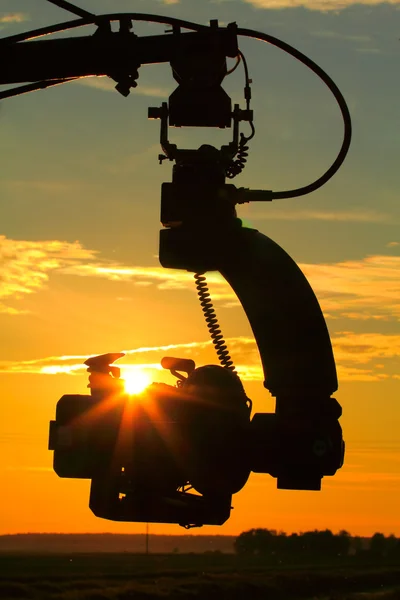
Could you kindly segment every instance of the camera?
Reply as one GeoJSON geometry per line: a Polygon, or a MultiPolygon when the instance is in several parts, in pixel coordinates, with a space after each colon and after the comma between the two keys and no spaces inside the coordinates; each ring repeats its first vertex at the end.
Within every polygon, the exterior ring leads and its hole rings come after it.
{"type": "Polygon", "coordinates": [[[123,354],[109,354],[87,360],[91,395],[64,395],[57,404],[56,419],[50,422],[49,449],[54,451],[54,470],[62,478],[91,479],[89,506],[96,516],[117,521],[177,523],[185,527],[223,524],[230,516],[232,495],[240,491],[246,483],[251,471],[269,473],[278,479],[278,487],[288,489],[320,489],[321,476],[334,473],[342,461],[341,429],[337,421],[337,414],[320,415],[304,426],[301,419],[292,419],[274,414],[256,414],[251,421],[251,403],[237,374],[229,369],[214,364],[197,368],[191,359],[164,358],[160,364],[178,378],[175,386],[162,383],[152,383],[140,394],[131,396],[125,392],[119,368],[110,364],[123,354]]]}
{"type": "Polygon", "coordinates": [[[191,524],[221,524],[229,517],[232,494],[240,490],[247,481],[250,471],[243,446],[250,419],[250,411],[244,389],[237,375],[222,367],[211,365],[196,369],[193,360],[166,358],[161,363],[178,377],[176,386],[159,383],[153,383],[139,395],[131,396],[125,392],[118,368],[108,364],[122,355],[110,354],[85,361],[89,366],[91,395],[65,395],[58,401],[55,420],[50,422],[49,449],[54,451],[54,470],[60,477],[92,479],[90,507],[97,516],[114,520],[157,522],[177,522],[187,526],[191,524]]]}

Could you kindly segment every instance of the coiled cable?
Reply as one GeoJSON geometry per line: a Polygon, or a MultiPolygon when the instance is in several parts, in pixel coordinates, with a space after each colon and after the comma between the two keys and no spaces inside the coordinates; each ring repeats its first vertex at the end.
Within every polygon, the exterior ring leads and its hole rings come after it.
{"type": "Polygon", "coordinates": [[[232,179],[241,174],[245,167],[246,166],[249,154],[249,147],[247,144],[248,140],[242,132],[241,137],[237,154],[235,159],[231,163],[226,170],[226,178],[232,179]]]}
{"type": "MultiPolygon", "coordinates": [[[[241,137],[236,155],[232,160],[226,170],[225,174],[228,179],[232,179],[241,174],[246,166],[249,154],[249,149],[248,142],[255,136],[255,128],[253,120],[249,122],[251,129],[251,133],[248,137],[241,133],[241,137]]],[[[250,111],[250,104],[252,95],[251,90],[251,86],[252,80],[250,79],[247,61],[243,53],[240,51],[238,57],[243,64],[245,75],[245,85],[244,92],[246,103],[246,107],[247,111],[250,111]]]]}
{"type": "Polygon", "coordinates": [[[196,273],[194,276],[197,290],[200,302],[207,326],[218,357],[220,362],[223,367],[237,374],[236,370],[220,328],[214,307],[211,298],[206,278],[204,273],[196,273]]]}

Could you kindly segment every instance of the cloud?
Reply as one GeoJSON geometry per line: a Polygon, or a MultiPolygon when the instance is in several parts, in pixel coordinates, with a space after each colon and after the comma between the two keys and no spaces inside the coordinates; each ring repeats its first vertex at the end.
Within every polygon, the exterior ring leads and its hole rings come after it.
{"type": "Polygon", "coordinates": [[[336,476],[338,481],[347,481],[355,485],[365,483],[379,482],[386,483],[384,482],[396,483],[396,484],[400,483],[400,473],[386,472],[377,473],[375,472],[347,472],[343,470],[338,472],[336,476]]]}
{"type": "Polygon", "coordinates": [[[355,5],[360,4],[367,6],[375,6],[385,4],[398,5],[400,0],[243,0],[259,9],[272,9],[295,8],[301,7],[316,11],[324,12],[339,11],[355,5]]]}
{"type": "Polygon", "coordinates": [[[354,382],[375,382],[388,379],[391,377],[384,373],[377,372],[372,369],[364,369],[352,367],[344,366],[339,363],[337,367],[339,381],[354,382]]]}
{"type": "MultiPolygon", "coordinates": [[[[120,350],[126,355],[125,362],[119,365],[122,369],[139,368],[160,370],[160,356],[177,352],[183,357],[199,357],[204,360],[212,347],[212,341],[191,342],[120,350]]],[[[51,374],[58,374],[62,373],[73,374],[78,371],[83,371],[88,368],[82,363],[88,359],[90,355],[67,355],[63,356],[53,356],[30,360],[20,361],[0,361],[0,373],[51,374]]],[[[232,357],[244,359],[248,362],[256,362],[258,358],[256,345],[252,338],[242,337],[228,339],[232,357]]],[[[101,352],[94,352],[91,356],[96,356],[101,352]]]]}
{"type": "MultiPolygon", "coordinates": [[[[72,243],[58,240],[40,241],[13,240],[0,235],[0,312],[12,316],[25,311],[20,301],[28,295],[43,290],[48,284],[52,274],[97,278],[118,282],[122,281],[144,287],[154,286],[163,291],[196,291],[193,275],[185,271],[165,269],[158,266],[131,266],[116,263],[110,260],[100,258],[97,251],[85,248],[78,242],[72,243]]],[[[299,265],[312,286],[327,318],[366,321],[400,320],[400,256],[375,255],[356,260],[317,264],[305,263],[299,265]]],[[[235,294],[220,274],[213,272],[207,275],[212,298],[225,308],[241,306],[235,294]]]]}
{"type": "MultiPolygon", "coordinates": [[[[0,312],[11,315],[19,314],[25,310],[22,305],[9,304],[11,300],[20,300],[25,296],[39,291],[46,287],[52,273],[107,279],[111,281],[125,281],[144,287],[153,285],[162,291],[177,290],[195,291],[193,275],[184,271],[176,271],[154,266],[126,266],[99,259],[96,251],[84,248],[79,242],[72,243],[55,240],[39,241],[10,240],[0,235],[0,262],[1,266],[0,287],[0,312]]],[[[320,264],[301,264],[300,266],[313,287],[326,314],[331,318],[346,318],[354,321],[400,319],[400,256],[371,256],[360,260],[320,264]]],[[[218,273],[209,273],[208,279],[213,299],[226,307],[239,306],[238,301],[233,291],[218,273]]]]}
{"type": "Polygon", "coordinates": [[[28,314],[29,311],[24,310],[13,307],[7,306],[3,304],[0,303],[0,314],[5,314],[14,316],[17,315],[28,314]]]}
{"type": "MultiPolygon", "coordinates": [[[[380,361],[390,359],[395,359],[400,363],[400,335],[395,335],[375,333],[348,333],[344,333],[335,335],[334,340],[334,346],[336,359],[341,363],[366,364],[372,361],[380,361]]],[[[381,369],[383,364],[377,364],[375,368],[381,369]]]]}
{"type": "Polygon", "coordinates": [[[389,440],[378,440],[370,441],[366,440],[362,441],[355,441],[349,440],[346,449],[346,454],[355,457],[364,457],[364,461],[360,460],[366,464],[370,464],[373,460],[378,466],[382,458],[384,458],[385,462],[394,462],[396,463],[400,461],[400,443],[396,440],[393,441],[389,440]]]}
{"type": "Polygon", "coordinates": [[[391,242],[390,242],[385,246],[389,248],[390,248],[399,246],[400,244],[399,242],[395,241],[391,242]]]}
{"type": "Polygon", "coordinates": [[[45,180],[45,181],[30,179],[9,179],[7,180],[3,180],[4,185],[14,191],[21,193],[25,193],[34,191],[49,194],[72,193],[76,193],[80,191],[84,188],[87,192],[96,190],[97,185],[86,181],[77,179],[77,180],[70,179],[68,180],[45,180]]]}
{"type": "MultiPolygon", "coordinates": [[[[156,381],[164,381],[170,378],[169,372],[164,370],[159,363],[165,355],[178,355],[183,358],[193,358],[198,365],[218,362],[214,351],[212,341],[207,341],[194,342],[121,350],[127,356],[117,364],[121,369],[121,376],[124,377],[124,373],[134,370],[143,370],[148,371],[151,378],[156,381]]],[[[88,368],[83,364],[90,356],[84,355],[74,355],[70,356],[55,356],[32,360],[20,361],[0,361],[0,373],[16,374],[56,375],[63,374],[71,375],[84,374],[88,368]]],[[[257,347],[253,338],[238,337],[228,339],[229,348],[232,358],[235,362],[238,373],[244,381],[263,381],[263,374],[260,364],[257,347]]],[[[96,356],[99,352],[92,354],[96,356]]]]}
{"type": "MultiPolygon", "coordinates": [[[[374,382],[397,377],[391,375],[386,367],[386,360],[394,364],[391,368],[394,373],[399,372],[400,360],[400,335],[362,334],[348,332],[333,336],[332,340],[340,381],[374,382]]],[[[183,358],[193,358],[198,365],[218,362],[210,340],[121,350],[127,356],[119,363],[123,377],[124,370],[141,369],[149,371],[153,380],[163,380],[162,373],[167,374],[160,366],[160,359],[166,355],[177,355],[183,358]]],[[[55,356],[23,361],[0,361],[0,373],[49,375],[66,374],[70,375],[83,374],[86,369],[84,362],[90,356],[86,355],[74,355],[70,356],[55,356]]],[[[239,374],[243,381],[263,381],[264,377],[255,340],[248,337],[234,337],[226,340],[232,358],[239,374]]],[[[93,352],[93,357],[102,352],[93,352]]]]}
{"type": "Polygon", "coordinates": [[[0,14],[0,24],[20,23],[28,20],[29,18],[27,14],[19,12],[19,13],[0,14]]]}
{"type": "MultiPolygon", "coordinates": [[[[126,266],[117,264],[105,259],[99,260],[97,251],[84,248],[79,242],[70,242],[55,240],[31,241],[10,239],[0,234],[0,313],[11,315],[18,315],[26,312],[20,301],[26,296],[40,291],[46,288],[53,273],[86,277],[97,277],[111,281],[126,281],[144,287],[154,285],[161,290],[188,290],[196,292],[193,275],[184,271],[174,271],[160,267],[126,266]]],[[[207,279],[214,287],[217,298],[235,300],[236,298],[220,275],[213,273],[207,279]]]]}
{"type": "Polygon", "coordinates": [[[346,471],[346,461],[345,466],[336,473],[334,478],[324,478],[323,486],[326,488],[336,488],[336,489],[363,492],[375,492],[379,490],[380,494],[385,491],[393,493],[397,493],[400,486],[400,475],[392,472],[382,472],[380,473],[367,471],[363,472],[346,471]]]}
{"type": "Polygon", "coordinates": [[[363,54],[383,54],[383,52],[380,48],[372,47],[368,48],[367,47],[363,48],[358,48],[357,47],[356,52],[363,54]]]}
{"type": "Polygon", "coordinates": [[[259,213],[251,213],[248,217],[251,221],[264,220],[301,221],[318,221],[341,222],[376,223],[382,223],[393,224],[397,222],[392,215],[373,210],[365,210],[331,211],[322,211],[300,210],[291,211],[283,210],[272,210],[259,213]]]}
{"type": "Polygon", "coordinates": [[[316,292],[324,310],[332,316],[349,318],[382,320],[387,319],[400,319],[400,256],[393,256],[377,255],[358,260],[323,264],[301,264],[300,266],[316,292]]]}
{"type": "Polygon", "coordinates": [[[352,381],[375,382],[390,379],[395,380],[400,369],[400,335],[395,335],[375,333],[366,333],[344,332],[332,336],[332,343],[340,381],[352,381]]]}
{"type": "Polygon", "coordinates": [[[324,30],[319,31],[311,32],[310,35],[316,37],[328,39],[332,39],[336,40],[337,39],[341,40],[354,42],[359,43],[368,43],[372,41],[372,37],[367,35],[346,34],[336,31],[324,30]]]}
{"type": "Polygon", "coordinates": [[[27,312],[22,308],[7,305],[9,300],[21,300],[24,296],[38,292],[47,285],[50,273],[78,262],[92,259],[96,255],[95,251],[84,249],[79,242],[69,243],[56,240],[42,241],[13,240],[0,235],[0,313],[14,315],[27,312]]]}
{"type": "Polygon", "coordinates": [[[18,472],[22,471],[23,472],[49,473],[53,473],[54,471],[52,467],[38,466],[27,466],[21,465],[19,466],[8,466],[4,469],[7,471],[18,472]]]}
{"type": "MultiPolygon", "coordinates": [[[[193,287],[193,274],[184,271],[167,269],[160,267],[146,267],[136,266],[132,267],[113,264],[108,265],[105,263],[78,264],[65,267],[62,272],[69,275],[74,275],[88,277],[99,277],[108,279],[112,281],[136,281],[142,285],[151,284],[156,284],[159,289],[167,290],[170,289],[185,289],[189,287],[193,287]]],[[[215,273],[211,273],[206,277],[209,282],[227,286],[222,277],[215,273]]]]}
{"type": "MultiPolygon", "coordinates": [[[[377,320],[400,319],[400,256],[369,256],[359,260],[320,264],[300,264],[300,267],[310,282],[317,295],[323,309],[330,318],[343,318],[355,320],[377,320]]],[[[75,264],[64,268],[62,272],[73,275],[99,277],[117,281],[131,281],[141,285],[155,284],[160,290],[194,290],[193,277],[190,273],[182,271],[166,270],[160,267],[126,267],[119,265],[107,265],[93,262],[89,264],[75,264]]],[[[219,274],[209,273],[207,277],[214,300],[222,302],[225,307],[240,305],[233,291],[219,274]]]]}
{"type": "MultiPolygon", "coordinates": [[[[116,92],[115,87],[117,82],[106,76],[102,77],[98,77],[88,77],[82,78],[75,82],[74,83],[101,90],[111,92],[116,92]]],[[[140,95],[148,97],[164,98],[168,98],[171,93],[169,89],[155,86],[141,85],[140,80],[136,89],[130,90],[132,94],[140,95]]]]}

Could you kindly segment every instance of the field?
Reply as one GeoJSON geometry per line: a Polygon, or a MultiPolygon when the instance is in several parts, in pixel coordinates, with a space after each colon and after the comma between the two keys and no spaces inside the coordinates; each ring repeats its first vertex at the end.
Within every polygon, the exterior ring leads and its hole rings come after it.
{"type": "Polygon", "coordinates": [[[400,600],[400,567],[369,564],[325,565],[315,566],[267,567],[255,559],[244,560],[229,554],[211,553],[199,555],[173,555],[97,554],[29,555],[16,554],[0,554],[0,599],[8,599],[111,600],[147,600],[156,599],[199,600],[205,599],[216,600],[275,600],[293,599],[316,600],[400,600]]]}

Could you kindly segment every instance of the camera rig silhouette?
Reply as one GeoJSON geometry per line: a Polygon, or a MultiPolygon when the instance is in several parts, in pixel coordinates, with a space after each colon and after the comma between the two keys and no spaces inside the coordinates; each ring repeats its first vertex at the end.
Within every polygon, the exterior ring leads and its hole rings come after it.
{"type": "Polygon", "coordinates": [[[54,470],[61,477],[91,479],[90,508],[96,516],[117,521],[176,523],[183,526],[222,525],[230,516],[232,496],[243,488],[251,472],[270,474],[282,490],[320,490],[323,476],[332,476],[343,464],[345,447],[339,422],[342,410],[332,395],[339,387],[330,338],[320,306],[305,276],[286,252],[273,241],[256,230],[243,227],[235,208],[240,204],[303,196],[323,186],[337,172],[345,158],[351,142],[351,120],[345,100],[334,82],[317,64],[292,47],[270,35],[238,27],[234,22],[223,28],[214,20],[207,26],[167,17],[133,13],[94,15],[64,0],[47,1],[76,15],[78,19],[1,39],[0,84],[23,84],[0,93],[0,99],[54,86],[87,76],[108,76],[116,82],[116,90],[125,97],[138,85],[139,68],[145,64],[170,63],[177,88],[162,106],[149,108],[149,118],[161,120],[161,162],[173,161],[172,181],[162,185],[159,261],[163,267],[193,272],[201,305],[220,364],[196,367],[193,360],[165,357],[161,365],[178,378],[175,386],[155,382],[133,400],[125,393],[119,368],[112,364],[124,354],[108,354],[87,359],[90,395],[64,395],[57,404],[55,420],[50,422],[49,449],[54,451],[54,470]],[[239,35],[276,45],[314,71],[335,95],[344,120],[344,136],[341,150],[331,167],[311,185],[281,192],[243,189],[227,182],[243,172],[248,157],[249,143],[255,132],[248,65],[238,46],[239,35]],[[265,377],[264,385],[276,399],[276,412],[251,415],[252,403],[247,397],[223,337],[213,307],[204,273],[217,270],[232,287],[248,317],[259,351],[265,377]],[[180,149],[169,141],[169,127],[233,128],[233,141],[219,149],[207,144],[197,149],[180,149]],[[223,80],[242,63],[245,71],[244,108],[234,105],[222,86],[223,80]],[[166,34],[140,37],[132,30],[135,20],[171,25],[166,34]],[[72,30],[85,25],[96,25],[94,35],[46,39],[48,34],[72,30]],[[247,137],[240,130],[243,123],[251,130],[247,137]],[[226,59],[237,59],[229,72],[226,59]]]}

